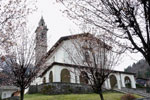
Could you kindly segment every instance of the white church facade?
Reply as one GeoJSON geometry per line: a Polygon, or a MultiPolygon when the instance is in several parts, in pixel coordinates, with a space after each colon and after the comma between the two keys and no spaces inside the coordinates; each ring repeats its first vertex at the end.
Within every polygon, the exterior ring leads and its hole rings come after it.
{"type": "MultiPolygon", "coordinates": [[[[83,82],[83,78],[82,80],[80,76],[81,75],[81,71],[79,71],[75,64],[68,58],[68,54],[64,48],[69,47],[73,49],[72,47],[71,38],[69,37],[75,36],[77,35],[71,35],[69,36],[65,36],[60,38],[54,45],[47,53],[46,61],[43,63],[42,67],[43,69],[37,78],[33,81],[31,85],[38,85],[53,82],[64,82],[68,83],[85,84],[89,84],[88,80],[87,80],[83,82]]],[[[131,87],[132,88],[136,88],[135,74],[133,73],[129,73],[121,71],[113,71],[109,76],[109,77],[104,83],[104,87],[107,89],[117,88],[120,89],[123,87],[128,87],[128,83],[130,83],[131,87]]],[[[46,27],[43,19],[41,19],[40,23],[39,21],[39,26],[37,29],[36,33],[38,38],[43,38],[43,40],[40,44],[40,45],[37,45],[37,48],[41,48],[39,47],[43,44],[42,49],[36,51],[38,56],[38,54],[45,54],[47,50],[47,36],[46,31],[47,33],[47,27],[46,27]],[[38,29],[39,27],[41,30],[38,29]]],[[[81,35],[83,34],[78,34],[78,36],[81,35]]],[[[38,57],[40,58],[39,55],[38,57]]]]}

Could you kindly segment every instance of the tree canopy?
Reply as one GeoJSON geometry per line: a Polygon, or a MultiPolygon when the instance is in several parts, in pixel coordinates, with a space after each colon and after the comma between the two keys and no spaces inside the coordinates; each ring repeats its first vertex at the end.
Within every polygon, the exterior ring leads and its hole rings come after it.
{"type": "Polygon", "coordinates": [[[88,25],[100,30],[99,34],[106,34],[106,32],[110,34],[112,34],[117,38],[115,42],[120,46],[130,50],[133,52],[140,52],[149,64],[150,64],[150,1],[148,0],[93,0],[57,0],[60,1],[66,8],[67,9],[63,12],[66,12],[69,17],[74,20],[79,22],[82,25],[88,25]]]}

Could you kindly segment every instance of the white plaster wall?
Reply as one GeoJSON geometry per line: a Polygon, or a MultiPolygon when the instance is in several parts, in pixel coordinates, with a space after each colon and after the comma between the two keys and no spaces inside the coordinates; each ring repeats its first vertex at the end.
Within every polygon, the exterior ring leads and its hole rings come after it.
{"type": "Polygon", "coordinates": [[[51,52],[51,54],[48,58],[47,63],[46,61],[47,65],[49,65],[53,62],[59,62],[64,63],[64,54],[65,52],[63,48],[64,42],[63,42],[60,44],[59,45],[55,50],[52,54],[51,52]]]}
{"type": "Polygon", "coordinates": [[[3,91],[2,94],[1,98],[3,99],[11,97],[11,95],[16,91],[10,91],[12,90],[8,91],[3,91]]]}
{"type": "Polygon", "coordinates": [[[109,78],[105,80],[104,85],[105,83],[105,88],[107,89],[111,89],[110,83],[110,79],[109,78]]]}
{"type": "MultiPolygon", "coordinates": [[[[48,59],[44,65],[48,66],[52,64],[50,63],[57,62],[70,64],[74,64],[74,63],[70,58],[70,56],[74,56],[75,57],[77,53],[76,49],[75,48],[72,40],[67,40],[65,41],[64,41],[60,44],[59,45],[55,50],[52,54],[51,52],[51,54],[48,58],[48,59]],[[70,52],[71,52],[71,55],[67,53],[70,52]],[[68,50],[70,51],[65,51],[68,50]]],[[[81,60],[80,58],[78,62],[82,61],[81,60]]]]}
{"type": "Polygon", "coordinates": [[[66,40],[68,41],[64,41],[61,47],[63,49],[61,49],[63,53],[63,55],[64,55],[62,59],[64,59],[63,62],[63,63],[74,64],[83,65],[83,59],[80,53],[76,53],[78,52],[80,48],[74,46],[78,46],[76,45],[75,44],[76,41],[72,40],[66,40]],[[72,58],[74,59],[71,59],[72,58]]]}
{"type": "Polygon", "coordinates": [[[62,50],[64,53],[63,52],[64,56],[63,60],[64,58],[64,63],[73,64],[74,64],[72,60],[71,61],[70,56],[74,56],[73,55],[75,51],[74,45],[72,44],[70,40],[67,40],[66,42],[65,40],[62,46],[62,50]],[[71,51],[71,55],[70,54],[71,51]]]}
{"type": "MultiPolygon", "coordinates": [[[[67,40],[65,41],[64,41],[60,44],[59,45],[55,50],[48,58],[47,62],[46,63],[47,66],[51,64],[51,63],[55,61],[55,62],[66,63],[70,64],[74,64],[72,60],[71,61],[70,56],[74,56],[75,57],[77,53],[72,40],[67,40]],[[71,52],[71,55],[68,53],[71,52]],[[52,59],[55,58],[55,60],[52,59]]],[[[79,62],[82,60],[77,61],[79,62]]]]}
{"type": "Polygon", "coordinates": [[[116,77],[117,81],[118,89],[121,89],[120,76],[120,74],[118,73],[113,73],[116,77]]]}
{"type": "Polygon", "coordinates": [[[24,94],[27,94],[29,90],[29,86],[26,90],[25,88],[24,94]]]}
{"type": "Polygon", "coordinates": [[[54,54],[52,54],[49,59],[45,62],[45,66],[49,66],[50,65],[54,62],[55,62],[55,58],[56,59],[54,54]]]}
{"type": "Polygon", "coordinates": [[[122,74],[120,74],[122,87],[125,87],[124,78],[123,80],[124,75],[122,74]]]}
{"type": "Polygon", "coordinates": [[[55,51],[55,61],[58,62],[62,62],[63,64],[64,60],[64,52],[62,47],[59,47],[59,50],[58,48],[56,53],[55,51]]]}

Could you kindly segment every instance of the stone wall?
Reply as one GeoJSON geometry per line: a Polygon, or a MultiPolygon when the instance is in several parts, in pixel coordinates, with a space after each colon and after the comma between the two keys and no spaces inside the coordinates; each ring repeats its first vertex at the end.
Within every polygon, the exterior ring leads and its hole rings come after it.
{"type": "Polygon", "coordinates": [[[65,83],[53,82],[55,83],[50,83],[38,85],[34,85],[30,86],[29,91],[28,93],[31,94],[35,93],[48,94],[48,95],[53,94],[64,94],[77,93],[75,94],[81,93],[79,94],[84,93],[93,93],[93,91],[91,87],[87,85],[83,85],[74,83],[65,83]]]}

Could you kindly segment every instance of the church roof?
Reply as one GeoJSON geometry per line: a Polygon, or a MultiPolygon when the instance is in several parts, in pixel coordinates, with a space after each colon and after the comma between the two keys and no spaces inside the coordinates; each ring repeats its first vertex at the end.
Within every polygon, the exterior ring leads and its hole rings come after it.
{"type": "MultiPolygon", "coordinates": [[[[48,70],[49,72],[49,68],[50,69],[55,65],[63,66],[68,67],[72,67],[76,68],[74,67],[79,68],[79,67],[82,68],[87,68],[87,66],[76,65],[72,64],[62,63],[58,62],[54,62],[47,68],[46,69],[40,76],[41,77],[47,73],[48,70]]],[[[135,73],[128,72],[120,71],[112,70],[113,73],[121,73],[126,74],[135,75],[135,73]]]]}

